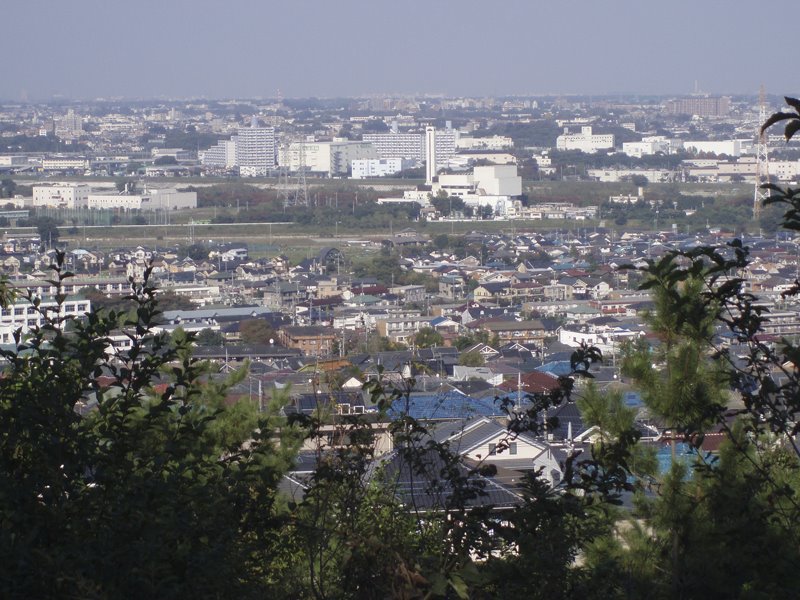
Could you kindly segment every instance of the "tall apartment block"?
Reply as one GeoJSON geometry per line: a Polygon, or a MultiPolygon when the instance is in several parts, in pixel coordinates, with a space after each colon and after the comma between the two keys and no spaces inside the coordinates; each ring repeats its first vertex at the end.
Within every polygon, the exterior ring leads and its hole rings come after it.
{"type": "Polygon", "coordinates": [[[680,98],[668,101],[665,107],[667,113],[672,114],[696,115],[702,117],[723,117],[728,115],[730,111],[730,101],[729,97],[695,96],[694,97],[680,98]]]}
{"type": "Polygon", "coordinates": [[[240,175],[247,177],[266,176],[268,172],[276,167],[276,146],[275,131],[273,127],[259,127],[254,124],[250,128],[238,128],[236,139],[236,161],[239,167],[240,175]]]}
{"type": "MultiPolygon", "coordinates": [[[[422,162],[427,159],[426,142],[426,133],[412,133],[390,132],[388,133],[380,133],[364,134],[362,140],[375,146],[379,159],[397,158],[422,162]]],[[[435,136],[435,150],[437,163],[442,165],[456,154],[456,144],[458,137],[458,131],[448,128],[446,129],[437,129],[435,136]]]]}

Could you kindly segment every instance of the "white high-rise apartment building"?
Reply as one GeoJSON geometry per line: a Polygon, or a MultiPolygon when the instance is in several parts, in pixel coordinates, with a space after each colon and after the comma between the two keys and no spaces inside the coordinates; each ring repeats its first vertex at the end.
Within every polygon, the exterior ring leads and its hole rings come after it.
{"type": "Polygon", "coordinates": [[[276,165],[276,148],[275,131],[273,127],[262,127],[252,126],[248,128],[239,128],[235,139],[236,145],[236,162],[239,167],[241,176],[266,176],[270,170],[274,169],[276,165]]]}
{"type": "Polygon", "coordinates": [[[237,164],[237,154],[236,150],[237,142],[237,137],[235,136],[228,140],[221,140],[214,146],[205,151],[200,153],[200,160],[202,165],[221,168],[234,168],[237,164]]]}
{"type": "Polygon", "coordinates": [[[306,172],[323,173],[329,176],[343,175],[347,173],[354,160],[373,159],[377,158],[377,154],[372,144],[366,142],[336,139],[332,141],[317,142],[313,141],[299,142],[293,142],[285,152],[283,160],[291,172],[297,172],[303,168],[306,172]]]}
{"type": "Polygon", "coordinates": [[[458,131],[448,127],[444,129],[436,129],[435,140],[436,163],[441,166],[455,156],[457,143],[459,136],[458,131]]]}
{"type": "Polygon", "coordinates": [[[65,115],[57,119],[55,125],[55,134],[63,139],[74,139],[80,137],[83,132],[81,116],[75,113],[73,109],[69,109],[65,115]]]}
{"type": "Polygon", "coordinates": [[[271,127],[258,127],[255,119],[250,127],[239,127],[236,135],[227,140],[221,140],[214,146],[200,153],[199,157],[202,165],[219,168],[231,168],[238,167],[241,176],[248,177],[265,176],[276,167],[276,142],[275,129],[271,127]]]}
{"type": "MultiPolygon", "coordinates": [[[[391,132],[389,133],[380,133],[364,134],[362,140],[374,146],[380,158],[400,158],[422,162],[426,160],[426,154],[425,134],[419,133],[405,133],[391,132]]],[[[442,164],[454,156],[456,152],[456,144],[459,136],[457,131],[452,129],[436,130],[435,143],[437,161],[442,164]]]]}
{"type": "Polygon", "coordinates": [[[425,152],[422,134],[416,133],[393,133],[378,133],[364,134],[362,140],[371,144],[375,147],[378,155],[382,159],[397,158],[415,160],[420,162],[424,160],[425,152]]]}

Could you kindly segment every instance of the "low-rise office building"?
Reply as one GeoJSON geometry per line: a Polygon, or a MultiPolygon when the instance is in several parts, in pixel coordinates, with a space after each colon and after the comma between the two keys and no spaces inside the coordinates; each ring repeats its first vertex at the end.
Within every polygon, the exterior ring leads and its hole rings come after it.
{"type": "Polygon", "coordinates": [[[59,317],[80,317],[91,312],[91,302],[86,299],[72,299],[62,303],[59,310],[57,303],[50,301],[45,301],[36,306],[28,302],[18,302],[0,309],[0,344],[11,344],[15,343],[14,333],[18,330],[24,335],[32,329],[43,325],[57,313],[59,317]]]}
{"type": "Polygon", "coordinates": [[[90,188],[88,185],[79,183],[58,183],[51,185],[37,185],[32,187],[32,205],[35,207],[46,207],[67,208],[71,209],[78,208],[84,208],[88,206],[88,200],[90,193],[90,188]]]}
{"type": "Polygon", "coordinates": [[[89,194],[87,206],[92,209],[114,209],[151,211],[164,210],[192,209],[197,207],[197,192],[181,192],[175,189],[162,189],[160,190],[147,190],[141,193],[129,194],[89,194]]]}
{"type": "Polygon", "coordinates": [[[397,157],[393,158],[357,159],[353,160],[351,166],[351,177],[354,179],[359,179],[377,177],[386,177],[394,175],[416,163],[413,161],[397,157]]]}
{"type": "Polygon", "coordinates": [[[557,150],[578,150],[587,153],[594,153],[600,150],[606,150],[614,148],[615,139],[613,134],[594,134],[591,126],[583,126],[580,133],[569,133],[566,129],[563,134],[557,137],[556,146],[557,150]]]}

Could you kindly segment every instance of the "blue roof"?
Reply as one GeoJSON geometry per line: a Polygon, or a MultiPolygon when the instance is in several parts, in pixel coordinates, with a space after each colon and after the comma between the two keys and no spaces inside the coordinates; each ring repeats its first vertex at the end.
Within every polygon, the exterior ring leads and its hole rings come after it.
{"type": "Polygon", "coordinates": [[[570,361],[552,361],[535,368],[535,370],[553,375],[557,377],[570,375],[572,372],[572,366],[570,361]]]}
{"type": "Polygon", "coordinates": [[[623,399],[625,405],[629,407],[639,407],[643,405],[643,401],[640,393],[635,391],[629,391],[624,394],[623,399]]]}
{"type": "Polygon", "coordinates": [[[456,391],[451,391],[444,393],[411,393],[407,401],[405,397],[394,401],[388,413],[390,418],[396,418],[405,414],[416,419],[464,419],[476,416],[500,416],[504,414],[499,405],[492,400],[476,399],[456,391]]]}
{"type": "MultiPolygon", "coordinates": [[[[659,467],[659,471],[662,475],[666,473],[671,469],[672,463],[672,449],[670,444],[663,444],[657,451],[656,456],[659,467]]],[[[688,467],[697,455],[697,451],[687,444],[679,441],[676,445],[676,462],[680,463],[688,467]]],[[[691,468],[687,468],[687,478],[691,479],[693,473],[691,468]]]]}

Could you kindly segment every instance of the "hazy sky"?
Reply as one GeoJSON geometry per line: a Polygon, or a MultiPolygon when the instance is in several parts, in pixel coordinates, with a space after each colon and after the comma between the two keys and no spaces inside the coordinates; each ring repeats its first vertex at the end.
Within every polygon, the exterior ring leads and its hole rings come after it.
{"type": "Polygon", "coordinates": [[[770,19],[770,13],[794,16],[797,0],[673,0],[666,2],[646,0],[318,0],[5,0],[1,13],[4,24],[0,42],[0,99],[46,99],[56,94],[72,98],[113,97],[275,97],[279,89],[285,97],[336,96],[418,92],[481,96],[522,94],[689,93],[697,81],[701,90],[713,93],[756,93],[762,82],[769,93],[784,94],[800,88],[791,40],[797,35],[791,19],[770,19]]]}

